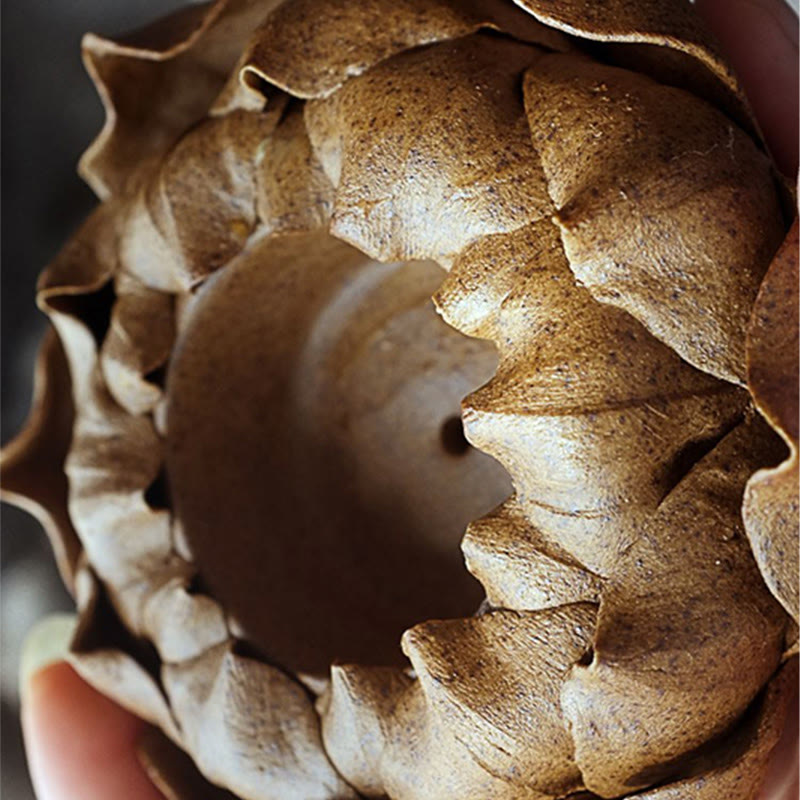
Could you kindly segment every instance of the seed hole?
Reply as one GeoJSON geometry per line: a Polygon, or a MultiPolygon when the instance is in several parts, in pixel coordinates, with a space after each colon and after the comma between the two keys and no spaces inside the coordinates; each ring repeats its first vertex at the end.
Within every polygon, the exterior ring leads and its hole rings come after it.
{"type": "Polygon", "coordinates": [[[456,456],[464,455],[469,449],[470,445],[464,434],[463,424],[460,416],[454,415],[446,420],[442,425],[440,433],[441,442],[444,449],[447,453],[456,456]]]}

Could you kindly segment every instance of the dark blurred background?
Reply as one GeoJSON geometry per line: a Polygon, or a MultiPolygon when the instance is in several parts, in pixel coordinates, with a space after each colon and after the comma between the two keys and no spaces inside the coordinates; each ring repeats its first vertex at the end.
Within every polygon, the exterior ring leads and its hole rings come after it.
{"type": "MultiPolygon", "coordinates": [[[[36,310],[34,297],[37,275],[96,202],[92,193],[75,174],[78,157],[102,126],[103,110],[80,59],[80,38],[86,30],[109,35],[133,29],[186,3],[176,0],[5,0],[2,4],[2,146],[0,168],[2,179],[2,216],[1,229],[2,280],[0,334],[2,384],[0,398],[2,443],[14,437],[24,423],[31,397],[33,360],[47,320],[36,310]]],[[[18,510],[4,504],[0,521],[0,688],[3,708],[0,729],[0,795],[6,800],[34,800],[24,763],[18,719],[17,667],[22,639],[33,623],[47,612],[72,609],[72,602],[62,587],[44,535],[37,523],[18,510]]]]}

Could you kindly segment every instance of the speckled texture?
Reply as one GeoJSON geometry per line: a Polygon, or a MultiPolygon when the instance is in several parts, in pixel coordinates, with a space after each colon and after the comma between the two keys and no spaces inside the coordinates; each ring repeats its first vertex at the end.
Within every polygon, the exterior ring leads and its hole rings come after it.
{"type": "MultiPolygon", "coordinates": [[[[149,761],[169,795],[183,797],[208,780],[247,800],[388,795],[396,800],[462,797],[545,800],[588,789],[605,796],[673,797],[692,790],[750,800],[780,725],[783,673],[760,695],[780,665],[788,617],[762,581],[739,522],[742,491],[752,472],[781,458],[744,390],[744,331],[760,281],[783,230],[770,164],[736,121],[752,131],[735,82],[682,4],[570,3],[528,4],[545,26],[509,3],[275,3],[223,1],[188,11],[123,43],[87,39],[87,58],[109,112],[107,128],[85,158],[83,170],[105,201],[42,277],[40,300],[65,346],[75,415],[68,457],[69,517],[58,492],[45,497],[24,477],[43,460],[52,429],[52,464],[64,460],[64,423],[50,382],[32,426],[3,465],[41,514],[74,523],[82,553],[63,522],[82,620],[72,657],[83,676],[155,725],[190,756],[203,778],[163,747],[149,761]],[[462,550],[488,597],[452,620],[416,608],[421,599],[454,598],[453,551],[444,523],[491,489],[505,503],[471,523],[462,550]],[[440,414],[481,383],[462,403],[466,437],[505,466],[456,442],[470,460],[450,463],[437,438],[440,414]],[[622,50],[629,43],[683,53],[692,63],[678,90],[653,82],[653,50],[622,50]],[[396,661],[368,637],[414,606],[396,661]],[[296,634],[327,617],[344,626],[334,643],[296,634]],[[627,69],[591,63],[584,38],[602,41],[596,50],[627,69]],[[691,205],[697,193],[714,209],[700,232],[691,205]],[[649,243],[642,261],[625,256],[646,222],[649,243]],[[606,262],[629,267],[605,295],[606,262]],[[364,35],[371,14],[382,17],[381,35],[364,35]],[[666,105],[680,102],[681,125],[670,125],[666,105]],[[453,463],[492,465],[491,478],[453,463]],[[326,468],[341,491],[326,494],[326,468]],[[434,317],[429,295],[454,332],[434,317]],[[391,602],[398,585],[411,599],[391,602]],[[204,541],[197,522],[213,522],[204,541]]],[[[760,406],[770,394],[750,380],[760,406]]]]}
{"type": "Polygon", "coordinates": [[[798,488],[800,474],[798,468],[798,339],[798,226],[797,220],[766,275],[757,299],[748,333],[748,383],[758,408],[790,448],[788,457],[776,468],[759,471],[748,483],[743,511],[746,529],[757,561],[768,586],[797,622],[800,618],[800,600],[798,596],[798,550],[796,536],[800,523],[798,488]]]}

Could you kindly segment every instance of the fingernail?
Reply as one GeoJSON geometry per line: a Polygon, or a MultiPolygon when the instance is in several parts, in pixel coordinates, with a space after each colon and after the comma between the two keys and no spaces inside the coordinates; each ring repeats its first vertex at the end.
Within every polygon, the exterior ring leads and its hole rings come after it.
{"type": "Polygon", "coordinates": [[[66,656],[77,625],[77,615],[62,613],[50,615],[40,620],[30,629],[23,643],[19,673],[20,695],[23,699],[27,687],[34,674],[54,663],[64,660],[66,656]]]}

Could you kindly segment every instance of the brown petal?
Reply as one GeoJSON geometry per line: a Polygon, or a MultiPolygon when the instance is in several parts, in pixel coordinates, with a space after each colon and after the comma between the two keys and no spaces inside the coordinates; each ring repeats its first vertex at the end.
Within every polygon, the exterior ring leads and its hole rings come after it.
{"type": "Polygon", "coordinates": [[[775,758],[774,750],[788,715],[794,713],[790,700],[798,679],[797,659],[795,657],[780,670],[734,729],[705,752],[698,753],[692,766],[696,774],[679,781],[630,797],[642,800],[683,800],[688,797],[694,800],[752,800],[762,785],[770,760],[775,758]]]}
{"type": "Polygon", "coordinates": [[[32,407],[22,431],[0,451],[0,497],[32,514],[40,522],[48,536],[64,583],[72,591],[77,564],[82,548],[67,510],[68,486],[64,464],[72,439],[73,407],[71,400],[70,377],[65,355],[59,339],[54,330],[49,328],[41,345],[36,363],[32,407]]]}
{"type": "Polygon", "coordinates": [[[261,800],[276,797],[300,797],[309,800],[350,800],[356,796],[330,764],[322,747],[318,720],[305,690],[279,669],[238,654],[232,644],[221,644],[193,660],[165,666],[163,670],[164,683],[182,732],[183,746],[190,752],[203,775],[213,783],[222,784],[241,796],[261,800]]]}
{"type": "Polygon", "coordinates": [[[142,604],[167,576],[186,571],[186,565],[173,552],[169,512],[149,505],[145,492],[158,474],[162,457],[162,444],[149,418],[131,416],[115,403],[104,386],[98,370],[76,415],[72,445],[66,468],[70,483],[70,512],[90,563],[109,588],[111,599],[124,622],[137,634],[142,630],[142,604]]]}
{"type": "Polygon", "coordinates": [[[422,623],[404,634],[403,645],[429,703],[430,710],[488,773],[513,785],[559,795],[582,788],[580,773],[573,758],[573,744],[560,710],[560,687],[570,667],[588,651],[594,631],[596,607],[586,603],[535,612],[492,611],[476,618],[422,623]]]}
{"type": "Polygon", "coordinates": [[[748,137],[725,116],[686,92],[654,83],[644,76],[569,55],[545,56],[525,77],[525,99],[535,146],[540,153],[570,265],[579,281],[598,299],[625,309],[693,365],[727,380],[744,383],[744,332],[761,278],[783,234],[779,202],[769,162],[748,137]]]}
{"type": "Polygon", "coordinates": [[[222,609],[217,602],[205,595],[190,590],[190,581],[184,576],[178,576],[164,582],[162,586],[149,594],[142,610],[142,630],[158,650],[162,662],[173,663],[192,660],[208,650],[227,641],[229,634],[222,609]]]}
{"type": "Polygon", "coordinates": [[[83,156],[79,169],[84,178],[102,199],[122,191],[137,167],[148,159],[163,154],[181,133],[205,115],[212,101],[221,89],[249,33],[270,7],[247,0],[217,0],[211,3],[189,6],[134,34],[114,40],[87,33],[82,44],[85,65],[96,86],[106,112],[106,122],[101,132],[83,156]]]}
{"type": "Polygon", "coordinates": [[[334,190],[311,146],[305,126],[302,106],[294,105],[277,127],[259,165],[257,175],[257,213],[263,224],[266,233],[303,232],[327,228],[334,202],[334,190]]]}
{"type": "Polygon", "coordinates": [[[660,81],[682,86],[718,105],[750,132],[755,130],[756,124],[742,89],[713,36],[689,3],[678,0],[614,0],[598,3],[593,0],[514,0],[543,23],[573,35],[604,43],[602,52],[626,66],[653,76],[660,81]]]}
{"type": "Polygon", "coordinates": [[[798,407],[798,321],[800,314],[798,307],[798,222],[796,218],[793,226],[767,272],[758,294],[747,336],[748,355],[748,386],[760,411],[775,429],[782,433],[788,443],[797,445],[799,412],[798,407]]]}
{"type": "Polygon", "coordinates": [[[300,98],[325,97],[334,92],[347,80],[363,73],[380,62],[405,50],[468,35],[484,27],[510,33],[520,39],[559,50],[568,48],[566,37],[538,23],[509,3],[493,3],[482,0],[294,0],[280,5],[270,14],[251,40],[242,62],[241,81],[254,87],[264,80],[300,98]]]}
{"type": "Polygon", "coordinates": [[[98,580],[85,565],[76,575],[77,600],[80,614],[79,625],[70,648],[69,661],[87,682],[138,716],[158,726],[174,739],[178,736],[175,721],[157,675],[152,674],[152,653],[146,646],[134,639],[117,618],[106,597],[98,580]]]}
{"type": "Polygon", "coordinates": [[[675,777],[680,758],[727,729],[744,711],[779,664],[787,618],[764,587],[743,533],[739,510],[743,485],[755,466],[770,457],[770,442],[757,420],[737,428],[694,469],[663,502],[655,516],[639,530],[633,543],[620,559],[601,600],[593,663],[575,667],[563,690],[561,699],[576,745],[576,756],[588,788],[604,796],[613,796],[675,777]]]}
{"type": "Polygon", "coordinates": [[[482,240],[461,253],[435,299],[447,320],[459,327],[473,295],[483,317],[477,321],[471,312],[466,315],[468,328],[496,341],[502,359],[494,378],[463,401],[466,434],[470,441],[499,460],[509,472],[517,490],[517,504],[539,535],[597,575],[607,575],[630,543],[638,520],[647,519],[688,466],[682,463],[699,443],[723,434],[740,418],[747,395],[690,367],[626,313],[595,301],[586,289],[577,285],[561,251],[556,228],[547,221],[511,233],[482,240]]]}
{"type": "Polygon", "coordinates": [[[238,110],[224,117],[209,118],[184,136],[169,153],[136,196],[128,213],[122,236],[120,257],[124,266],[147,286],[165,291],[186,290],[197,284],[240,252],[256,225],[256,170],[260,154],[279,119],[282,104],[278,102],[270,111],[262,114],[238,110]]]}
{"type": "Polygon", "coordinates": [[[772,592],[797,622],[800,617],[800,600],[798,596],[798,531],[800,527],[798,488],[798,328],[798,223],[796,219],[793,227],[767,273],[759,293],[748,333],[748,385],[758,408],[789,445],[790,456],[776,468],[759,472],[748,482],[743,508],[746,531],[764,579],[772,592]]]}
{"type": "Polygon", "coordinates": [[[137,755],[150,779],[167,800],[238,800],[236,796],[222,788],[212,784],[203,777],[190,757],[159,730],[155,728],[149,728],[137,743],[137,755]]]}
{"type": "Polygon", "coordinates": [[[522,71],[542,55],[541,49],[497,38],[477,35],[398,55],[348,83],[329,99],[309,101],[305,110],[311,144],[337,190],[331,232],[379,260],[433,259],[445,265],[471,241],[492,233],[507,232],[552,212],[520,104],[518,85],[522,71]]]}
{"type": "Polygon", "coordinates": [[[536,610],[584,601],[597,602],[603,580],[577,563],[571,555],[560,548],[529,523],[517,499],[513,498],[490,514],[470,523],[462,541],[462,549],[468,569],[484,586],[490,606],[518,610],[536,610]]]}
{"type": "Polygon", "coordinates": [[[97,207],[40,276],[37,288],[37,304],[50,318],[59,335],[69,366],[73,399],[77,408],[90,388],[98,352],[107,332],[114,295],[112,281],[118,262],[116,250],[117,241],[115,216],[119,207],[113,203],[105,203],[97,207]]]}
{"type": "Polygon", "coordinates": [[[559,709],[559,687],[569,667],[584,654],[592,635],[596,607],[587,603],[530,613],[494,611],[477,618],[425,623],[406,633],[403,644],[420,679],[414,681],[399,669],[334,666],[330,691],[320,702],[325,744],[338,769],[359,790],[371,796],[383,793],[399,798],[422,797],[431,800],[459,797],[477,797],[495,800],[547,800],[582,785],[572,758],[572,745],[559,709]]]}
{"type": "Polygon", "coordinates": [[[151,411],[162,396],[162,387],[158,385],[158,377],[153,374],[166,365],[174,341],[174,301],[172,296],[151,290],[122,272],[116,279],[116,300],[113,306],[108,332],[101,348],[100,362],[105,382],[114,399],[128,412],[135,415],[151,411]]]}

